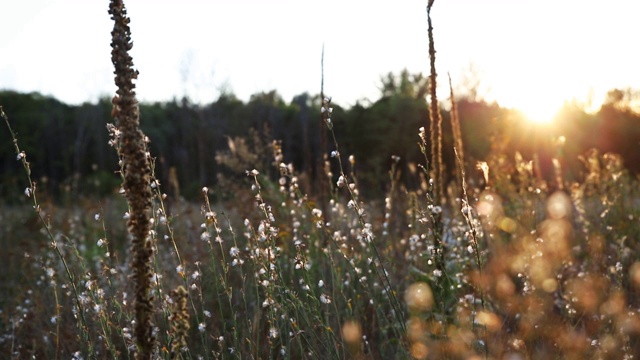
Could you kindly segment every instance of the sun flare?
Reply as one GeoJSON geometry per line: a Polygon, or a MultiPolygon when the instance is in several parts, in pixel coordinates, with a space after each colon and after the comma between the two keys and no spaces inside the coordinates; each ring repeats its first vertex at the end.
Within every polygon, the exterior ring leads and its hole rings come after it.
{"type": "Polygon", "coordinates": [[[560,95],[542,91],[529,91],[525,92],[518,92],[498,97],[498,102],[503,106],[519,111],[525,119],[533,123],[543,125],[551,123],[562,109],[565,99],[560,95]]]}
{"type": "Polygon", "coordinates": [[[540,125],[548,124],[552,122],[560,110],[561,106],[551,103],[539,102],[534,102],[529,103],[527,102],[520,105],[515,105],[515,108],[523,113],[524,116],[527,120],[540,125]]]}

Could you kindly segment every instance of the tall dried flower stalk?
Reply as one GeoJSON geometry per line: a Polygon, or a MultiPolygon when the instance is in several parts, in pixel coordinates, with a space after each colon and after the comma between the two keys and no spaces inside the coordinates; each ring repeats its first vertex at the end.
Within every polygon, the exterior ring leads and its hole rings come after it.
{"type": "Polygon", "coordinates": [[[114,109],[112,113],[119,133],[117,149],[122,162],[122,167],[124,174],[124,188],[129,207],[128,230],[132,239],[132,274],[135,296],[134,302],[135,316],[134,336],[137,347],[136,359],[151,359],[154,341],[152,330],[152,316],[153,310],[151,290],[151,278],[152,274],[151,259],[153,251],[151,243],[148,239],[150,224],[150,212],[153,194],[150,187],[151,171],[144,135],[139,127],[139,109],[135,94],[133,80],[137,78],[138,72],[133,69],[132,59],[128,52],[132,47],[128,17],[122,0],[111,0],[109,10],[114,27],[111,33],[112,61],[115,68],[115,83],[118,89],[113,100],[114,109]]]}
{"type": "MultiPolygon", "coordinates": [[[[433,203],[437,206],[443,205],[445,201],[444,192],[444,168],[442,156],[442,117],[440,111],[436,92],[437,82],[436,80],[437,76],[435,64],[435,49],[433,35],[433,29],[430,14],[431,9],[435,0],[430,0],[427,7],[429,49],[430,65],[430,127],[431,151],[431,164],[433,184],[433,203]]],[[[446,249],[442,240],[443,230],[442,212],[436,212],[433,214],[434,238],[434,243],[437,251],[436,264],[436,268],[441,271],[445,270],[444,258],[446,249]]]]}
{"type": "Polygon", "coordinates": [[[432,23],[430,13],[434,0],[430,0],[427,7],[428,29],[429,50],[430,64],[430,126],[431,148],[431,167],[433,171],[434,185],[434,199],[436,204],[440,204],[444,201],[443,178],[444,167],[442,157],[442,118],[440,112],[436,91],[437,82],[436,80],[437,76],[435,64],[436,54],[434,43],[432,23]]]}
{"type": "MultiPolygon", "coordinates": [[[[320,147],[322,155],[322,161],[317,163],[317,168],[319,191],[319,202],[321,205],[321,209],[325,217],[326,221],[330,221],[331,214],[327,210],[326,201],[329,192],[328,185],[321,175],[324,171],[325,164],[328,162],[327,151],[327,131],[325,128],[326,119],[329,114],[321,113],[320,122],[320,134],[321,138],[320,147]]],[[[323,43],[321,57],[321,87],[320,91],[321,101],[325,100],[324,89],[324,45],[323,43]]]]}
{"type": "Polygon", "coordinates": [[[450,118],[454,142],[454,148],[459,159],[457,162],[458,166],[458,171],[456,172],[458,180],[458,184],[462,187],[464,183],[464,179],[463,178],[465,170],[464,167],[464,153],[462,137],[458,111],[457,104],[455,98],[450,74],[448,74],[448,77],[450,89],[450,105],[451,103],[450,118]]]}
{"type": "Polygon", "coordinates": [[[187,310],[187,303],[188,291],[182,286],[178,286],[176,289],[171,291],[171,295],[173,299],[174,304],[170,321],[171,321],[171,334],[173,338],[171,345],[171,359],[178,359],[182,351],[186,349],[188,332],[190,327],[189,320],[189,314],[187,310]]]}

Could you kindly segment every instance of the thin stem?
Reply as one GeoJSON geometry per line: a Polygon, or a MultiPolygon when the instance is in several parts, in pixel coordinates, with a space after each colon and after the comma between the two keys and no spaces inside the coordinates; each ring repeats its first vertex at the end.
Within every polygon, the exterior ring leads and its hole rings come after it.
{"type": "Polygon", "coordinates": [[[58,247],[50,225],[44,218],[39,204],[37,199],[36,184],[32,179],[30,165],[27,159],[26,153],[20,149],[17,137],[10,124],[8,117],[4,112],[2,106],[0,106],[0,115],[4,120],[11,135],[14,147],[17,157],[21,162],[25,171],[29,187],[25,190],[25,194],[31,198],[33,203],[33,207],[40,222],[43,226],[50,241],[50,244],[63,265],[70,285],[72,288],[81,323],[80,329],[87,338],[89,346],[92,349],[92,342],[84,312],[75,282],[75,277],[68,265],[64,256],[58,247]]]}
{"type": "MultiPolygon", "coordinates": [[[[368,226],[364,218],[364,211],[361,207],[358,201],[355,189],[348,185],[345,185],[350,196],[351,203],[361,225],[368,245],[373,252],[377,261],[374,264],[374,269],[381,282],[384,284],[387,290],[386,293],[390,300],[396,317],[398,318],[403,334],[406,334],[406,323],[402,309],[395,293],[392,289],[391,283],[389,278],[381,256],[377,248],[374,243],[372,234],[364,233],[368,226]]],[[[345,180],[345,184],[349,184],[348,177],[345,172],[341,159],[338,142],[333,129],[333,125],[329,116],[332,112],[330,105],[331,98],[324,98],[323,101],[322,113],[333,140],[334,145],[341,178],[345,180]]]]}

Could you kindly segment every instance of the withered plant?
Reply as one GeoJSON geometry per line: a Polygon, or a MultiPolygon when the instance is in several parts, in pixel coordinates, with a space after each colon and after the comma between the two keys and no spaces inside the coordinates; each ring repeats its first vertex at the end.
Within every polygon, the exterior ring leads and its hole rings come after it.
{"type": "Polygon", "coordinates": [[[123,186],[129,207],[128,230],[131,236],[132,272],[131,276],[134,284],[135,300],[135,327],[134,334],[137,347],[136,359],[150,359],[152,354],[154,339],[152,331],[152,320],[153,308],[151,292],[152,265],[151,260],[153,252],[152,244],[148,239],[150,227],[150,212],[153,195],[151,187],[151,176],[152,172],[145,141],[145,136],[139,126],[139,109],[135,94],[133,80],[137,78],[138,73],[133,67],[132,57],[128,54],[132,47],[129,20],[122,0],[112,0],[109,9],[114,25],[111,44],[112,50],[112,62],[115,68],[115,83],[118,89],[113,99],[113,110],[112,115],[115,120],[119,136],[116,148],[122,163],[124,182],[123,186]]]}

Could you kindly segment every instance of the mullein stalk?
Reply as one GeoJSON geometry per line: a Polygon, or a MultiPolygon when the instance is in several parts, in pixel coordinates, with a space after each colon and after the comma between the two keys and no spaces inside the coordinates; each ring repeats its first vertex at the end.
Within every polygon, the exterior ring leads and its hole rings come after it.
{"type": "Polygon", "coordinates": [[[172,337],[171,348],[171,354],[170,352],[171,359],[177,359],[181,358],[181,353],[187,349],[187,342],[188,332],[190,328],[189,317],[187,306],[188,291],[182,286],[178,286],[176,289],[171,291],[171,296],[173,299],[173,308],[171,318],[171,333],[172,337]]]}
{"type": "MultiPolygon", "coordinates": [[[[434,207],[443,205],[444,201],[443,178],[444,167],[442,157],[442,118],[440,112],[436,91],[437,84],[436,80],[437,76],[435,64],[435,48],[434,44],[432,23],[430,13],[434,0],[430,0],[427,8],[428,30],[430,69],[430,127],[431,149],[431,162],[433,185],[433,203],[434,207]]],[[[436,256],[436,268],[444,272],[445,268],[444,264],[445,250],[442,240],[443,231],[442,212],[440,211],[432,214],[434,225],[434,241],[437,253],[436,256]]]]}
{"type": "Polygon", "coordinates": [[[437,84],[436,80],[437,76],[435,64],[436,54],[433,36],[433,28],[430,13],[434,0],[431,0],[427,8],[428,30],[430,69],[430,120],[431,154],[431,166],[433,173],[434,182],[433,187],[434,197],[436,205],[441,205],[444,199],[443,180],[442,142],[442,118],[440,112],[436,91],[437,84]]]}
{"type": "Polygon", "coordinates": [[[135,94],[133,80],[137,78],[138,72],[133,69],[132,59],[128,52],[132,47],[128,17],[122,0],[112,0],[109,9],[114,25],[111,44],[112,50],[112,62],[115,68],[115,83],[118,89],[113,100],[113,116],[120,134],[117,148],[124,172],[124,189],[129,207],[128,229],[132,240],[132,276],[135,295],[134,304],[135,318],[134,337],[137,348],[135,353],[136,359],[151,359],[154,343],[152,320],[153,308],[151,290],[152,265],[151,260],[153,252],[152,244],[148,239],[150,227],[150,212],[153,194],[150,186],[152,173],[144,135],[139,127],[139,109],[135,94]]]}

